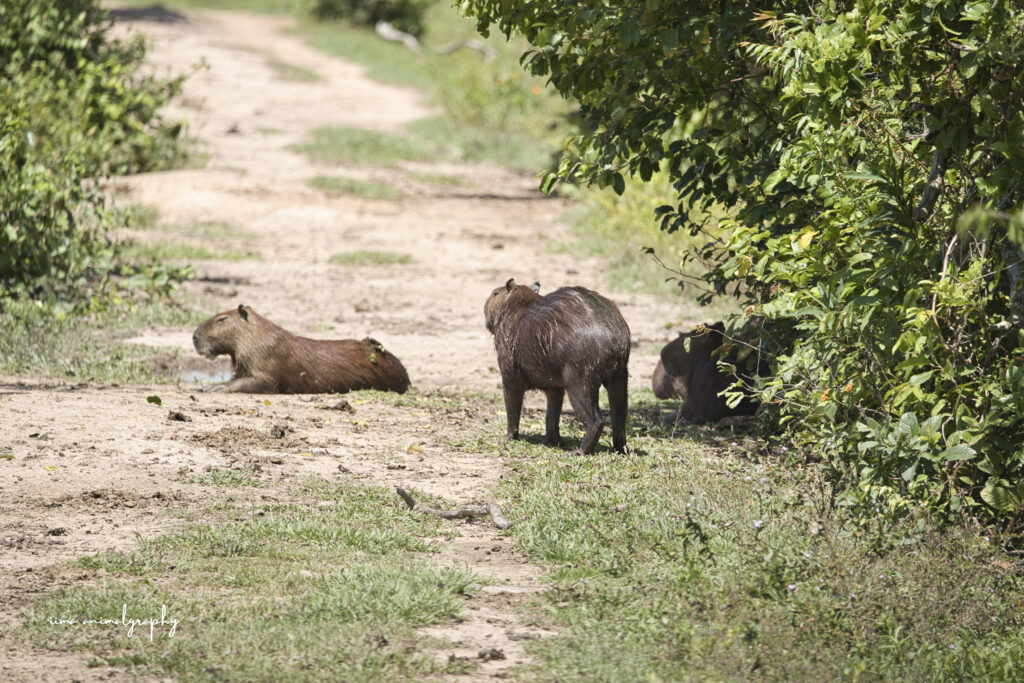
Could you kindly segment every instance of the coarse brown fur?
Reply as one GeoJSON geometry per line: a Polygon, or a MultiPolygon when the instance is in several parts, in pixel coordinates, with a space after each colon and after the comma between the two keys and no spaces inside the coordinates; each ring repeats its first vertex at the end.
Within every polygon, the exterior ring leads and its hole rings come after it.
{"type": "Polygon", "coordinates": [[[577,417],[586,428],[578,449],[585,454],[593,451],[604,428],[598,404],[599,387],[603,385],[608,392],[613,441],[615,451],[624,452],[626,443],[625,426],[628,403],[627,389],[630,330],[615,304],[597,293],[581,287],[565,287],[542,297],[538,294],[539,283],[533,287],[517,286],[511,278],[506,284],[493,290],[485,305],[486,328],[493,333],[505,399],[508,438],[517,439],[524,393],[530,389],[542,389],[547,396],[545,445],[556,446],[560,443],[559,423],[563,400],[566,392],[577,417]]]}
{"type": "Polygon", "coordinates": [[[341,393],[362,389],[388,390],[403,393],[409,388],[409,378],[401,362],[373,339],[353,340],[316,340],[295,335],[259,315],[248,306],[240,305],[236,308],[215,315],[198,327],[193,334],[194,346],[199,354],[209,358],[224,354],[231,356],[233,373],[230,381],[205,388],[210,391],[257,393],[341,393]]]}
{"type": "Polygon", "coordinates": [[[657,368],[651,382],[655,385],[655,394],[660,398],[678,397],[684,400],[678,414],[694,423],[716,421],[728,416],[753,414],[759,405],[753,399],[744,398],[734,407],[729,406],[726,399],[719,394],[735,382],[736,376],[722,372],[717,362],[725,354],[724,360],[737,366],[747,359],[744,354],[750,349],[743,347],[724,346],[724,323],[717,322],[709,326],[702,325],[690,332],[681,334],[662,349],[659,367],[670,378],[671,382],[659,377],[657,368]],[[659,383],[662,392],[668,395],[659,394],[659,383]]]}

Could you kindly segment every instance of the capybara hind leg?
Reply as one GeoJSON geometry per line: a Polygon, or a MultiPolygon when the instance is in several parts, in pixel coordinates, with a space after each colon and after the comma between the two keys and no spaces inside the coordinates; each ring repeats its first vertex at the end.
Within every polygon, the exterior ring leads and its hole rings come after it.
{"type": "Polygon", "coordinates": [[[584,454],[590,454],[596,446],[603,428],[598,402],[598,395],[599,385],[589,386],[582,383],[578,384],[572,383],[568,388],[569,398],[577,417],[583,424],[585,428],[585,433],[579,445],[579,451],[584,454]]]}
{"type": "Polygon", "coordinates": [[[223,383],[212,385],[202,388],[203,392],[226,392],[249,393],[275,393],[277,390],[276,384],[268,378],[262,377],[247,376],[233,379],[223,383]]]}
{"type": "Polygon", "coordinates": [[[547,396],[546,427],[544,445],[548,446],[557,447],[560,445],[560,429],[559,424],[565,391],[562,389],[550,389],[545,391],[547,396]]]}
{"type": "Polygon", "coordinates": [[[518,438],[520,419],[524,394],[524,390],[520,388],[510,388],[506,386],[504,389],[504,399],[506,411],[507,425],[507,437],[509,440],[518,438]]]}
{"type": "Polygon", "coordinates": [[[621,453],[625,452],[626,439],[625,426],[628,410],[628,401],[627,378],[624,372],[622,376],[614,378],[605,384],[609,399],[609,404],[614,451],[621,453]]]}

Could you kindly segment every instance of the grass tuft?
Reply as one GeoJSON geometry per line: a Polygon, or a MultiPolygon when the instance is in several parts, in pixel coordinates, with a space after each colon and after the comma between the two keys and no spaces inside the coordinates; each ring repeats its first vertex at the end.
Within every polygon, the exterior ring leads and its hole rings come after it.
{"type": "Polygon", "coordinates": [[[296,151],[307,154],[313,160],[321,163],[390,166],[402,161],[426,161],[432,159],[438,150],[416,138],[347,127],[329,127],[313,130],[312,139],[309,143],[302,143],[292,146],[296,151]]]}
{"type": "Polygon", "coordinates": [[[346,266],[375,266],[408,264],[413,262],[412,256],[405,254],[390,252],[367,250],[346,251],[333,254],[327,259],[329,263],[346,266]]]}
{"type": "Polygon", "coordinates": [[[393,199],[400,196],[400,191],[386,184],[362,181],[346,177],[332,176],[316,176],[309,181],[309,186],[331,193],[337,193],[373,199],[393,199]]]}

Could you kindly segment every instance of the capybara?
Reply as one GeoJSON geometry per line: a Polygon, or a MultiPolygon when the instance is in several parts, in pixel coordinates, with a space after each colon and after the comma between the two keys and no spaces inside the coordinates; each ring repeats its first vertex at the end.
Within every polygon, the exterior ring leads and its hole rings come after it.
{"type": "Polygon", "coordinates": [[[212,317],[197,328],[193,335],[194,346],[199,354],[209,359],[226,353],[232,360],[232,380],[205,388],[210,391],[257,393],[343,393],[353,390],[368,389],[391,390],[402,394],[409,388],[409,378],[402,363],[373,339],[353,340],[316,340],[295,335],[256,313],[251,307],[240,305],[235,309],[227,310],[212,317]]]}
{"type": "Polygon", "coordinates": [[[564,397],[566,392],[577,417],[586,428],[578,449],[585,454],[593,452],[603,428],[598,402],[598,390],[602,384],[608,391],[614,450],[624,452],[626,443],[625,426],[628,403],[627,389],[630,330],[615,304],[596,292],[580,287],[564,287],[544,296],[539,295],[539,283],[531,287],[519,286],[511,278],[506,284],[493,290],[485,305],[486,327],[493,335],[504,392],[508,438],[517,439],[524,393],[529,389],[543,389],[547,397],[545,445],[556,446],[560,443],[559,422],[564,397]]]}
{"type": "Polygon", "coordinates": [[[685,398],[686,394],[686,382],[681,378],[670,375],[665,371],[663,361],[659,360],[652,376],[652,387],[654,395],[659,399],[680,398],[685,398]]]}
{"type": "Polygon", "coordinates": [[[708,326],[701,326],[690,332],[681,334],[662,349],[659,367],[671,378],[671,382],[660,379],[657,368],[652,381],[655,386],[655,394],[660,398],[678,397],[684,399],[679,415],[693,422],[716,421],[728,416],[749,415],[756,411],[758,403],[749,397],[743,399],[733,408],[720,393],[736,381],[736,376],[721,372],[717,363],[723,352],[728,353],[723,359],[738,366],[749,360],[749,348],[723,347],[725,324],[717,322],[708,326]]]}

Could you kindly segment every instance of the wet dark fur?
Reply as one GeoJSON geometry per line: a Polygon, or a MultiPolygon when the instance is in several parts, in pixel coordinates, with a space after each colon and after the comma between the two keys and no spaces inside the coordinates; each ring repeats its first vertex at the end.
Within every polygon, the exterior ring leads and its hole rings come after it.
{"type": "Polygon", "coordinates": [[[718,322],[708,326],[702,326],[689,333],[682,333],[662,349],[659,366],[672,382],[659,377],[657,368],[652,381],[658,398],[678,397],[683,399],[680,416],[694,422],[705,422],[716,421],[728,416],[753,414],[757,410],[758,402],[746,397],[734,409],[728,406],[725,398],[718,395],[735,381],[735,376],[724,373],[719,369],[717,363],[723,351],[728,351],[727,361],[740,366],[740,353],[734,348],[724,349],[724,323],[718,322]],[[686,350],[687,338],[690,348],[686,350]]]}
{"type": "Polygon", "coordinates": [[[242,306],[213,316],[194,331],[193,340],[197,352],[209,359],[224,354],[231,355],[233,372],[231,381],[208,387],[210,391],[257,393],[344,393],[352,390],[369,389],[389,390],[403,393],[409,388],[409,378],[401,362],[373,339],[353,340],[316,340],[294,335],[254,312],[250,307],[242,306]]]}
{"type": "Polygon", "coordinates": [[[507,435],[510,439],[518,436],[523,397],[527,389],[541,389],[547,394],[545,445],[556,446],[560,443],[559,422],[563,400],[566,393],[578,419],[584,424],[586,431],[579,445],[580,452],[591,453],[596,446],[603,427],[598,401],[599,388],[603,385],[608,392],[614,449],[624,453],[626,441],[625,424],[628,405],[627,389],[630,330],[614,303],[593,291],[580,287],[563,288],[542,297],[533,288],[517,285],[510,279],[505,286],[495,288],[485,306],[486,327],[493,335],[503,385],[507,420],[507,435]]]}

